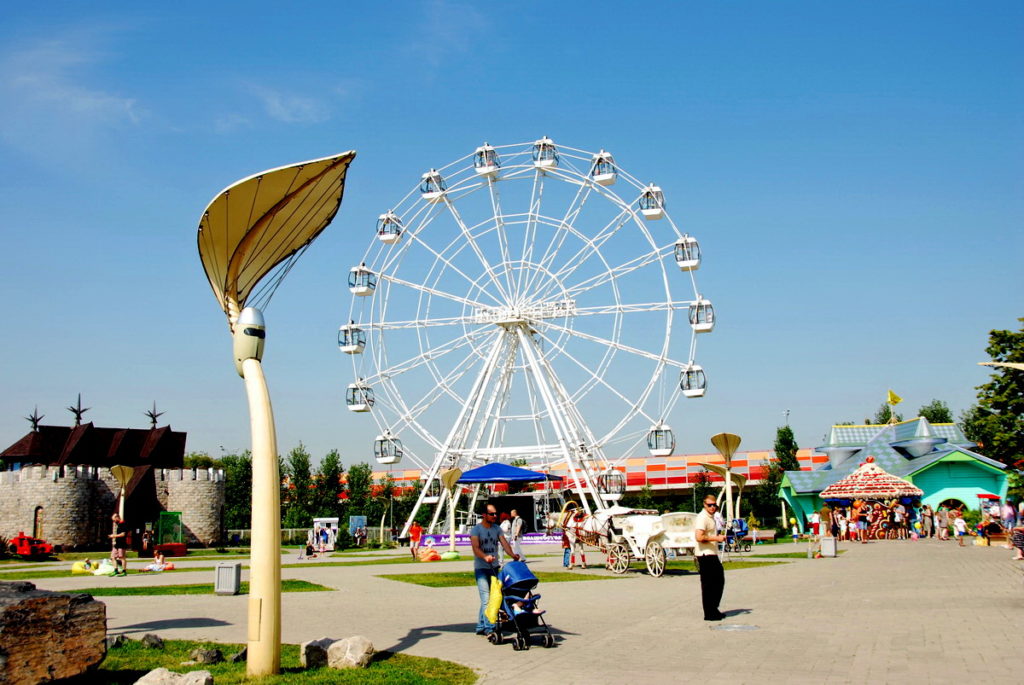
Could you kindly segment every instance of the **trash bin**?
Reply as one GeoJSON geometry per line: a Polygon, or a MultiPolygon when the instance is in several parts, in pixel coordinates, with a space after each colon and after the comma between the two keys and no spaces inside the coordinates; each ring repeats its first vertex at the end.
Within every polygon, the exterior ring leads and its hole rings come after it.
{"type": "Polygon", "coordinates": [[[833,558],[837,556],[837,545],[835,537],[822,537],[820,543],[820,551],[822,557],[831,557],[833,558]]]}
{"type": "Polygon", "coordinates": [[[218,595],[235,595],[239,594],[240,588],[241,566],[241,562],[217,562],[215,569],[215,587],[214,592],[218,595]]]}

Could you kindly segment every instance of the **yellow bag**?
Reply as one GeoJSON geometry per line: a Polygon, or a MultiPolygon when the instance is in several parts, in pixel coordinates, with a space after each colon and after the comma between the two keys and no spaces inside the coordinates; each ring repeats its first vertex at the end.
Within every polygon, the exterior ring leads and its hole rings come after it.
{"type": "Polygon", "coordinates": [[[485,609],[485,616],[490,623],[497,623],[498,617],[498,613],[502,598],[500,582],[497,577],[493,576],[491,578],[490,592],[487,605],[485,609]]]}

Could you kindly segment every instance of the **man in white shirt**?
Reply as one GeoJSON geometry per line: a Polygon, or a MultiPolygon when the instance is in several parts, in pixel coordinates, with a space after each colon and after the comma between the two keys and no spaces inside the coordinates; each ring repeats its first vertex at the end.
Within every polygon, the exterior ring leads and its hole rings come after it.
{"type": "Polygon", "coordinates": [[[709,495],[704,500],[703,509],[695,520],[695,536],[697,543],[695,555],[700,576],[704,621],[721,621],[725,616],[718,608],[724,589],[724,570],[718,555],[718,542],[725,541],[726,536],[717,533],[714,515],[717,511],[718,506],[714,496],[709,495]]]}

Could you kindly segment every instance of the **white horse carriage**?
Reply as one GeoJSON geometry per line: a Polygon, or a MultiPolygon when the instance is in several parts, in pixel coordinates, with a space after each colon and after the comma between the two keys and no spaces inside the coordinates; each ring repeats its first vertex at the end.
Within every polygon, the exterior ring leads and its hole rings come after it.
{"type": "Polygon", "coordinates": [[[634,559],[644,561],[648,571],[654,578],[663,575],[669,551],[678,556],[692,554],[696,548],[694,525],[696,514],[685,512],[676,512],[659,515],[655,510],[635,509],[619,506],[614,506],[597,511],[594,515],[584,514],[581,510],[565,509],[559,514],[551,514],[551,526],[564,529],[572,544],[579,541],[588,546],[596,547],[606,554],[608,569],[618,574],[625,573],[634,559]]]}

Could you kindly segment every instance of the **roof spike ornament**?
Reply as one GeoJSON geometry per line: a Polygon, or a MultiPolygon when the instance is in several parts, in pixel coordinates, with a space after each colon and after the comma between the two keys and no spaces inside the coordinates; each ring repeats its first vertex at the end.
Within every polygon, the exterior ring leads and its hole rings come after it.
{"type": "Polygon", "coordinates": [[[75,425],[76,427],[80,426],[83,414],[91,409],[81,407],[81,393],[78,393],[77,406],[68,406],[66,409],[75,415],[75,425]]]}
{"type": "Polygon", "coordinates": [[[151,428],[154,429],[157,427],[157,419],[166,412],[156,412],[156,404],[154,400],[152,409],[143,413],[150,419],[151,423],[151,428]]]}
{"type": "Polygon", "coordinates": [[[32,423],[32,432],[39,432],[39,425],[41,421],[45,416],[38,413],[38,407],[37,404],[34,408],[33,413],[29,416],[24,418],[32,423]]]}

